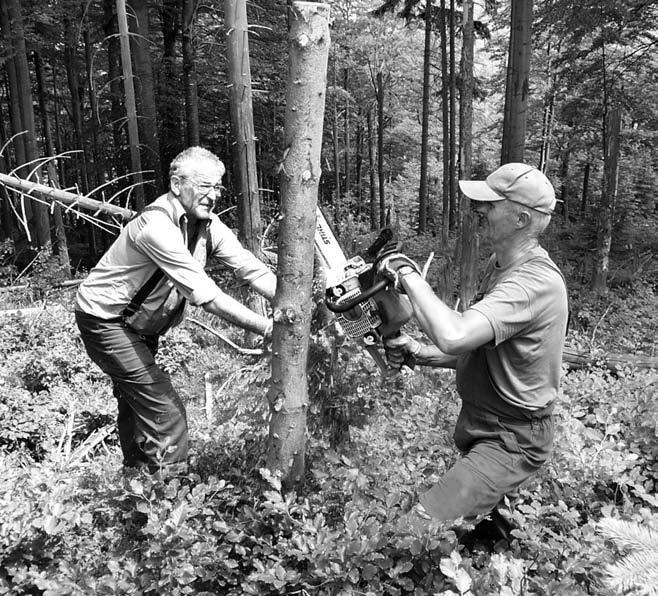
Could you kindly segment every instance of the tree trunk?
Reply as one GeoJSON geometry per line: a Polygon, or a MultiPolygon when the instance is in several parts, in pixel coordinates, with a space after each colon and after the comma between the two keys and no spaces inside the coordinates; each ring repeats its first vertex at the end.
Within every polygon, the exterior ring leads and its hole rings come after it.
{"type": "Polygon", "coordinates": [[[181,5],[180,0],[164,0],[161,10],[162,33],[163,39],[163,53],[159,79],[158,100],[158,108],[161,125],[160,143],[161,153],[161,168],[164,175],[168,172],[169,166],[177,154],[182,150],[180,118],[180,95],[177,77],[176,43],[180,29],[180,11],[181,5]]]}
{"type": "Polygon", "coordinates": [[[138,211],[142,210],[145,206],[141,160],[139,148],[140,147],[132,69],[130,50],[129,34],[127,20],[125,0],[116,0],[117,13],[121,50],[121,58],[128,128],[128,133],[132,171],[137,185],[134,190],[135,204],[138,211]]]}
{"type": "Polygon", "coordinates": [[[581,199],[580,212],[582,216],[586,212],[588,199],[590,170],[592,168],[588,162],[585,166],[583,177],[583,182],[581,199]]]}
{"type": "Polygon", "coordinates": [[[612,225],[618,186],[618,172],[619,140],[621,124],[621,109],[616,106],[609,110],[605,127],[604,182],[598,212],[598,223],[596,261],[592,284],[592,289],[598,294],[604,294],[607,290],[607,278],[609,270],[609,258],[612,241],[612,225]]]}
{"type": "Polygon", "coordinates": [[[321,173],[320,160],[329,43],[329,5],[309,2],[293,2],[289,14],[289,72],[286,97],[285,136],[285,151],[281,179],[282,220],[279,235],[278,284],[273,306],[275,323],[273,337],[272,378],[268,396],[271,414],[268,454],[268,469],[280,472],[285,486],[292,487],[302,480],[305,462],[306,415],[308,407],[307,362],[310,330],[314,243],[318,185],[321,173]]]}
{"type": "MultiPolygon", "coordinates": [[[[51,132],[51,125],[45,95],[45,89],[43,79],[41,55],[35,51],[34,56],[35,71],[39,103],[42,122],[42,130],[46,147],[46,153],[48,157],[54,157],[56,153],[51,132]]],[[[53,253],[58,257],[61,267],[69,272],[71,271],[67,239],[60,204],[54,204],[52,212],[55,225],[53,248],[53,253]]],[[[55,188],[60,188],[60,182],[58,172],[56,165],[56,161],[50,160],[46,166],[50,184],[55,188]]]]}
{"type": "Polygon", "coordinates": [[[423,68],[422,107],[420,168],[418,233],[422,234],[427,231],[427,223],[428,181],[428,148],[429,126],[429,116],[430,106],[429,101],[431,81],[430,75],[431,51],[431,34],[432,2],[427,2],[425,8],[425,22],[423,68]]]}
{"type": "MultiPolygon", "coordinates": [[[[257,255],[261,254],[260,238],[262,232],[256,151],[253,116],[246,0],[225,0],[224,8],[225,16],[225,26],[228,33],[227,47],[229,72],[230,102],[234,172],[238,183],[237,199],[239,235],[242,242],[250,251],[257,255]]],[[[251,309],[265,315],[266,307],[263,297],[252,293],[247,300],[251,309]]],[[[248,337],[247,341],[250,343],[257,338],[248,337]]]]}
{"type": "Polygon", "coordinates": [[[131,19],[131,30],[134,34],[130,36],[132,52],[135,68],[135,79],[138,83],[136,87],[137,104],[139,108],[139,122],[140,138],[145,150],[142,162],[144,169],[153,171],[148,173],[148,178],[154,180],[154,185],[148,185],[144,188],[145,202],[149,203],[156,198],[164,187],[164,182],[160,162],[160,153],[154,80],[150,49],[149,50],[150,39],[148,2],[141,0],[132,0],[131,5],[134,12],[134,19],[131,19]]]}
{"type": "Polygon", "coordinates": [[[362,179],[363,169],[363,132],[362,113],[360,108],[358,108],[356,129],[355,148],[355,170],[356,194],[359,217],[363,214],[364,210],[363,201],[363,183],[362,179]]]}
{"type": "Polygon", "coordinates": [[[350,172],[351,158],[352,160],[350,141],[351,143],[350,132],[350,102],[348,88],[348,68],[344,69],[343,85],[345,92],[344,132],[344,179],[343,192],[345,197],[347,198],[351,190],[350,172]]]}
{"type": "Polygon", "coordinates": [[[552,46],[549,38],[545,55],[546,65],[545,77],[548,87],[545,97],[542,121],[542,132],[540,152],[540,159],[538,169],[542,172],[546,174],[549,168],[551,140],[552,139],[553,119],[555,97],[554,76],[551,57],[552,53],[552,46]]]}
{"type": "Polygon", "coordinates": [[[113,145],[114,152],[113,165],[114,175],[123,176],[128,170],[126,152],[127,144],[124,140],[124,133],[122,124],[123,114],[121,103],[122,96],[121,85],[120,42],[117,35],[118,29],[115,0],[104,0],[104,32],[107,43],[108,68],[110,108],[110,117],[112,125],[113,145]]]}
{"type": "MultiPolygon", "coordinates": [[[[473,111],[473,73],[474,51],[474,0],[464,0],[462,4],[463,14],[463,38],[461,62],[460,128],[460,140],[459,144],[460,152],[459,164],[460,178],[468,180],[472,177],[472,133],[473,111]]],[[[460,300],[462,311],[466,309],[475,295],[477,282],[478,240],[476,221],[472,211],[470,199],[462,194],[460,198],[461,224],[461,253],[459,261],[460,267],[460,300]]]]}
{"type": "Polygon", "coordinates": [[[457,219],[457,185],[455,177],[456,175],[456,139],[457,135],[456,124],[456,74],[455,41],[456,32],[455,21],[455,0],[450,0],[450,7],[449,30],[449,62],[450,84],[449,95],[450,105],[449,132],[449,194],[450,198],[449,203],[450,207],[449,212],[449,226],[450,230],[454,230],[456,226],[455,223],[457,219]]]}
{"type": "MultiPolygon", "coordinates": [[[[3,3],[7,8],[8,20],[12,43],[18,88],[18,101],[21,120],[21,129],[25,131],[25,153],[26,163],[31,161],[28,171],[35,171],[30,178],[39,181],[39,170],[33,162],[39,158],[39,152],[37,146],[34,111],[32,100],[31,81],[20,4],[19,0],[7,0],[3,3]]],[[[47,206],[37,203],[32,206],[33,218],[31,224],[33,236],[32,240],[37,247],[46,248],[51,247],[49,216],[47,206]]]]}
{"type": "Polygon", "coordinates": [[[373,145],[374,133],[372,108],[369,108],[367,116],[367,129],[368,133],[367,137],[368,149],[369,171],[369,197],[370,229],[374,231],[378,229],[378,213],[376,187],[376,171],[374,149],[373,145]]]}
{"type": "Polygon", "coordinates": [[[443,168],[442,177],[442,244],[444,248],[448,245],[449,232],[450,190],[450,131],[449,94],[449,77],[448,60],[447,37],[446,0],[441,0],[440,15],[440,36],[441,58],[441,74],[442,84],[441,89],[442,111],[442,164],[443,168]]]}
{"type": "Polygon", "coordinates": [[[511,34],[509,46],[504,114],[501,164],[524,161],[524,155],[529,84],[530,61],[532,50],[531,40],[532,24],[532,0],[511,0],[511,34]]]}
{"type": "Polygon", "coordinates": [[[383,74],[380,69],[376,74],[377,90],[376,94],[377,98],[377,167],[379,191],[379,226],[383,228],[386,224],[385,180],[383,140],[384,134],[384,101],[385,97],[384,90],[384,81],[383,74]]]}
{"type": "Polygon", "coordinates": [[[185,105],[186,141],[188,146],[196,146],[200,144],[199,113],[197,86],[197,77],[195,63],[195,51],[193,41],[193,29],[197,0],[183,0],[182,48],[183,52],[183,82],[185,90],[185,105]]]}
{"type": "Polygon", "coordinates": [[[340,210],[341,187],[340,178],[340,158],[338,126],[338,100],[337,87],[336,64],[335,53],[332,68],[334,93],[332,115],[332,143],[334,167],[334,194],[333,198],[334,218],[335,222],[338,222],[340,210]]]}

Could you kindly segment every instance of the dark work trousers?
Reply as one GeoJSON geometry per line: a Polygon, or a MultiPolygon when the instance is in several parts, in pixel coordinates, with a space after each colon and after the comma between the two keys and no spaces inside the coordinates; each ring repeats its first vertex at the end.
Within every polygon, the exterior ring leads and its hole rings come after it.
{"type": "Polygon", "coordinates": [[[513,406],[501,399],[492,385],[482,348],[472,354],[467,369],[458,374],[457,383],[459,392],[462,397],[462,408],[455,427],[454,442],[463,455],[437,484],[421,496],[420,502],[431,516],[442,521],[451,521],[460,517],[468,518],[487,513],[495,507],[505,495],[513,492],[540,468],[551,454],[554,434],[553,404],[537,411],[531,411],[513,406]]]}
{"type": "Polygon", "coordinates": [[[76,311],[76,321],[88,355],[113,381],[114,393],[118,403],[118,433],[126,467],[147,467],[151,473],[161,472],[176,473],[185,469],[188,450],[188,430],[184,405],[171,383],[169,377],[155,362],[159,337],[140,335],[125,324],[120,318],[105,320],[76,311]]]}

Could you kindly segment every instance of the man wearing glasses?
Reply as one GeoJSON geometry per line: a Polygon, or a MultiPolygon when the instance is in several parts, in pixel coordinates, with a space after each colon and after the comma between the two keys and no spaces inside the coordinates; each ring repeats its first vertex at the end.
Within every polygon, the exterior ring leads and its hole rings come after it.
{"type": "Polygon", "coordinates": [[[556,203],[553,186],[543,173],[533,167],[520,163],[507,163],[481,181],[459,181],[462,192],[473,201],[480,220],[480,232],[490,243],[493,250],[474,303],[462,313],[455,311],[438,298],[419,272],[418,266],[403,254],[385,254],[377,261],[377,268],[409,296],[419,326],[432,343],[420,343],[406,334],[387,340],[387,355],[390,363],[399,368],[410,353],[419,365],[456,368],[456,385],[462,403],[454,434],[455,443],[463,455],[422,497],[409,518],[421,526],[431,518],[444,521],[490,514],[495,530],[509,540],[509,528],[495,505],[507,494],[511,494],[546,462],[552,450],[554,430],[552,414],[557,398],[568,315],[567,292],[563,276],[538,239],[549,223],[556,203]]]}
{"type": "Polygon", "coordinates": [[[202,147],[191,147],[180,153],[171,163],[169,191],[155,200],[138,216],[126,225],[119,236],[80,286],[76,299],[76,321],[89,356],[112,380],[118,404],[118,430],[125,468],[145,468],[152,473],[177,473],[185,470],[188,450],[188,434],[185,408],[168,376],[155,362],[159,337],[182,320],[188,302],[247,330],[269,337],[272,330],[272,320],[254,312],[221,290],[204,270],[208,257],[218,259],[231,269],[237,278],[268,299],[273,299],[276,287],[276,277],[267,266],[241,245],[237,238],[212,210],[222,188],[220,184],[225,168],[217,156],[202,147]]]}

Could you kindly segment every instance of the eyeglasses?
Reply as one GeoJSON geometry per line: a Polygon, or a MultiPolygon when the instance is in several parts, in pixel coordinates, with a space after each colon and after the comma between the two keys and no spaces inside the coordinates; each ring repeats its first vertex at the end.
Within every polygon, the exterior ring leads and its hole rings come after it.
{"type": "Polygon", "coordinates": [[[181,179],[185,179],[189,181],[196,192],[202,194],[200,195],[205,196],[213,190],[217,197],[221,196],[222,192],[225,188],[220,183],[214,185],[206,183],[199,183],[186,176],[177,176],[181,179]]]}

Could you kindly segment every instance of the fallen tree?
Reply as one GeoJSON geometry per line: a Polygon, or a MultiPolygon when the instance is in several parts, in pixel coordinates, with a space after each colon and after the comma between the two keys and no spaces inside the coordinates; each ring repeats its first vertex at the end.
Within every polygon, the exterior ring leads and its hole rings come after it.
{"type": "Polygon", "coordinates": [[[95,200],[83,195],[70,192],[27,180],[21,178],[0,173],[0,184],[4,185],[13,191],[17,191],[27,195],[39,194],[42,199],[59,202],[71,209],[75,207],[79,207],[97,213],[105,213],[119,218],[123,220],[128,220],[134,217],[138,213],[130,209],[118,206],[108,202],[95,200]]]}

